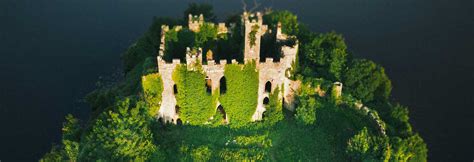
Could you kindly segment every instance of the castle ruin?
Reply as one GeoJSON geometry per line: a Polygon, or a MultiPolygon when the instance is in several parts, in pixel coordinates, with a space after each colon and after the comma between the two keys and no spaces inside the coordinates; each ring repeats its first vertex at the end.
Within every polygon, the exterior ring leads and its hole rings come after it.
{"type": "MultiPolygon", "coordinates": [[[[231,60],[231,64],[242,65],[251,61],[256,61],[256,67],[259,72],[258,103],[254,113],[252,117],[252,121],[262,120],[263,113],[266,109],[265,106],[269,101],[269,95],[278,87],[283,88],[279,97],[284,103],[284,107],[290,110],[294,110],[294,93],[299,85],[294,81],[289,79],[291,66],[295,61],[298,48],[298,43],[291,47],[284,45],[280,48],[282,56],[278,62],[272,58],[267,58],[263,61],[260,61],[260,47],[262,35],[272,32],[276,32],[276,41],[285,41],[293,36],[288,36],[281,32],[281,23],[277,24],[276,31],[271,31],[267,25],[263,24],[262,14],[258,12],[255,14],[244,12],[242,16],[242,26],[244,38],[244,63],[238,63],[235,59],[231,60]]],[[[179,118],[179,114],[177,102],[175,96],[177,92],[176,85],[172,78],[173,72],[179,63],[187,65],[188,70],[193,70],[195,63],[200,63],[206,76],[207,84],[209,83],[213,94],[215,89],[220,88],[221,84],[225,84],[224,70],[228,60],[223,60],[215,61],[211,59],[207,59],[207,64],[202,63],[202,49],[192,50],[188,47],[186,50],[186,63],[181,63],[181,59],[174,59],[170,62],[166,62],[163,57],[165,49],[165,33],[171,30],[181,30],[183,26],[177,26],[172,29],[163,24],[162,28],[160,49],[157,57],[159,74],[161,75],[163,82],[162,102],[157,116],[163,120],[161,121],[168,122],[177,123],[179,118]]],[[[202,14],[198,16],[189,15],[188,24],[189,31],[198,32],[200,27],[205,22],[202,14]]],[[[217,27],[219,33],[226,33],[232,31],[228,29],[236,26],[230,23],[228,28],[225,23],[219,23],[217,27]]],[[[219,102],[215,110],[222,111],[219,102]]],[[[233,119],[226,118],[226,123],[233,119]]]]}

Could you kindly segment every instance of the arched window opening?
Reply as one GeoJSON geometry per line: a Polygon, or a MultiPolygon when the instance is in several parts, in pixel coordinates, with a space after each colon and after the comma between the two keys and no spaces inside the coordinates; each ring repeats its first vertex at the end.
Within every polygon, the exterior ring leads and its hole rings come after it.
{"type": "Polygon", "coordinates": [[[173,90],[174,94],[177,94],[178,92],[177,85],[175,83],[173,86],[173,90]]]}
{"type": "Polygon", "coordinates": [[[160,124],[164,124],[164,121],[162,117],[160,117],[159,116],[158,121],[160,124]]]}
{"type": "Polygon", "coordinates": [[[220,80],[220,94],[225,94],[227,89],[226,83],[226,79],[224,75],[220,80]]]}
{"type": "Polygon", "coordinates": [[[179,118],[178,117],[176,125],[177,124],[179,126],[183,125],[182,124],[182,120],[179,118]]]}
{"type": "Polygon", "coordinates": [[[263,104],[266,105],[270,104],[269,103],[269,98],[267,97],[266,96],[263,100],[263,104]]]}
{"type": "Polygon", "coordinates": [[[271,93],[271,90],[272,86],[270,81],[267,81],[265,85],[265,92],[271,93]]]}
{"type": "Polygon", "coordinates": [[[175,108],[175,113],[179,115],[180,109],[180,107],[176,105],[175,108]]]}
{"type": "Polygon", "coordinates": [[[207,93],[211,93],[212,91],[212,80],[208,77],[206,77],[206,81],[205,85],[206,87],[206,91],[207,93]]]}
{"type": "Polygon", "coordinates": [[[224,120],[226,120],[226,114],[224,109],[222,105],[219,105],[217,109],[221,114],[224,120]]]}

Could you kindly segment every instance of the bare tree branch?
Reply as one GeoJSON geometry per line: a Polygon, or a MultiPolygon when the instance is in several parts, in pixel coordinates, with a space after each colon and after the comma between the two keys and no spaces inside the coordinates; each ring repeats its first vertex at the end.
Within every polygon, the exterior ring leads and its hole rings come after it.
{"type": "Polygon", "coordinates": [[[249,12],[252,12],[256,9],[261,5],[261,3],[257,3],[257,0],[252,1],[254,2],[254,4],[253,8],[250,9],[249,12]]]}
{"type": "Polygon", "coordinates": [[[247,10],[246,11],[247,5],[246,3],[245,0],[241,0],[243,7],[243,11],[246,12],[247,10]]]}

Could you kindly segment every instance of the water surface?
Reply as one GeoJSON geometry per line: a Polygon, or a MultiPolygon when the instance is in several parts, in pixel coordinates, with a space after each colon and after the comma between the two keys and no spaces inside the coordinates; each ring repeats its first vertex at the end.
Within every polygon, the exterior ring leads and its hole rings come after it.
{"type": "MultiPolygon", "coordinates": [[[[81,101],[83,96],[94,89],[94,84],[100,76],[112,74],[120,65],[120,54],[144,32],[150,24],[153,16],[182,17],[182,12],[186,7],[189,0],[168,0],[162,1],[151,0],[2,0],[0,7],[0,161],[35,161],[51,148],[51,143],[59,143],[61,126],[65,115],[70,112],[85,120],[89,112],[88,106],[81,101]]],[[[456,2],[449,1],[381,0],[336,0],[326,1],[284,0],[274,1],[266,0],[263,6],[278,9],[287,9],[297,14],[299,19],[309,25],[312,30],[319,32],[326,32],[334,30],[344,35],[351,52],[357,57],[369,58],[384,66],[393,83],[393,99],[410,107],[411,122],[427,143],[429,148],[429,159],[435,161],[469,161],[474,159],[472,149],[474,132],[472,84],[474,80],[472,57],[474,49],[474,1],[456,2]]],[[[216,13],[221,17],[241,10],[241,1],[230,1],[206,0],[215,6],[216,13]]]]}

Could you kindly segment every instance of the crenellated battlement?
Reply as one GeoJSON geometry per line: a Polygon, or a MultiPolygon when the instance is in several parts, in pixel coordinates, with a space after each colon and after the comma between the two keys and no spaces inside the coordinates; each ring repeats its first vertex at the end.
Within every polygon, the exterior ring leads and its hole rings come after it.
{"type": "MultiPolygon", "coordinates": [[[[166,25],[162,26],[160,49],[157,59],[159,72],[162,76],[164,89],[162,94],[163,98],[163,103],[160,108],[159,115],[164,121],[176,123],[180,116],[176,111],[176,100],[173,91],[175,84],[172,78],[173,72],[178,65],[185,65],[189,71],[197,70],[200,66],[206,76],[207,84],[211,86],[212,94],[220,85],[220,81],[224,76],[225,67],[229,64],[242,66],[251,61],[256,63],[256,70],[259,71],[258,104],[252,117],[252,121],[261,120],[266,104],[268,104],[269,94],[277,87],[282,87],[283,90],[279,96],[284,99],[286,108],[293,110],[294,92],[299,85],[288,78],[288,73],[292,67],[292,63],[295,62],[296,56],[298,49],[298,40],[294,46],[283,46],[280,48],[283,57],[277,60],[273,58],[265,58],[263,62],[260,62],[260,53],[261,37],[265,34],[273,34],[268,25],[263,24],[262,14],[258,11],[256,14],[244,12],[242,16],[242,26],[244,38],[244,62],[239,63],[235,58],[229,61],[224,59],[216,61],[213,57],[212,50],[206,52],[205,58],[203,58],[203,49],[200,47],[186,47],[185,54],[185,62],[179,59],[174,59],[170,62],[167,62],[163,59],[164,55],[166,39],[166,33],[171,30],[178,31],[183,30],[183,26],[176,26],[171,29],[166,25]]],[[[188,15],[188,27],[191,32],[199,32],[201,26],[205,23],[203,15],[188,15]]],[[[211,24],[210,25],[217,28],[217,33],[222,34],[229,33],[232,29],[236,27],[234,23],[228,28],[225,23],[211,24]]],[[[288,36],[281,32],[281,22],[276,27],[276,41],[285,41],[295,36],[288,36]]]]}
{"type": "Polygon", "coordinates": [[[200,26],[204,23],[204,19],[203,14],[198,15],[200,16],[189,14],[188,17],[188,27],[191,31],[196,32],[198,32],[200,28],[200,26]]]}

